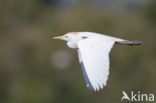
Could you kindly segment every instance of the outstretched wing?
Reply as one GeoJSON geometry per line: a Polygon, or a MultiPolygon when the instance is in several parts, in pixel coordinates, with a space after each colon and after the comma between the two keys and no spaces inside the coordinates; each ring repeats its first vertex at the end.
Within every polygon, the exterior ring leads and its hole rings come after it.
{"type": "Polygon", "coordinates": [[[91,37],[84,40],[79,41],[78,44],[78,51],[79,59],[82,69],[83,75],[84,77],[88,88],[95,91],[103,88],[104,85],[105,87],[108,78],[109,72],[109,53],[115,42],[113,39],[104,37],[103,36],[97,37],[91,37]]]}

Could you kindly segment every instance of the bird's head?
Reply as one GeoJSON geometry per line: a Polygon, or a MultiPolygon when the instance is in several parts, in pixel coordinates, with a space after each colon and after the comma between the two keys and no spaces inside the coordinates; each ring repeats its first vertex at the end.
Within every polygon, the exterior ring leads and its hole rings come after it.
{"type": "Polygon", "coordinates": [[[89,37],[89,35],[85,35],[88,33],[76,32],[70,32],[65,34],[62,36],[57,36],[52,38],[55,39],[64,40],[67,41],[80,40],[85,39],[89,37]]]}
{"type": "Polygon", "coordinates": [[[77,48],[77,44],[79,40],[85,39],[89,37],[85,35],[82,34],[84,33],[78,32],[70,32],[65,34],[62,36],[57,36],[52,38],[55,39],[63,40],[67,41],[67,45],[72,48],[77,48]]]}
{"type": "Polygon", "coordinates": [[[78,35],[78,32],[69,32],[71,33],[67,33],[61,36],[57,36],[52,38],[55,39],[64,40],[68,42],[69,41],[77,39],[78,35]]]}

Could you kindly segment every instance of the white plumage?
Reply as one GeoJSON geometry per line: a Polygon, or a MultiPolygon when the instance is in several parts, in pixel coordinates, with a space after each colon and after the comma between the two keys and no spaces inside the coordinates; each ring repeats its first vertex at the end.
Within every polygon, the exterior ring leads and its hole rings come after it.
{"type": "MultiPolygon", "coordinates": [[[[103,88],[103,85],[106,85],[106,82],[108,78],[109,72],[109,54],[110,50],[115,42],[114,40],[109,40],[103,37],[92,37],[85,40],[79,41],[78,44],[80,58],[78,58],[82,61],[79,63],[83,63],[84,66],[89,79],[91,83],[94,90],[100,90],[98,89],[103,88]]],[[[89,85],[88,83],[87,85],[89,85]]]]}
{"type": "Polygon", "coordinates": [[[104,35],[96,33],[88,32],[70,32],[72,33],[68,33],[62,36],[56,37],[53,38],[56,39],[61,39],[67,41],[67,45],[71,48],[77,49],[78,53],[79,61],[81,65],[83,74],[84,77],[88,88],[91,90],[97,91],[97,90],[101,89],[106,85],[109,73],[109,54],[111,49],[115,43],[133,45],[138,45],[143,43],[136,41],[130,41],[117,38],[104,35]]]}

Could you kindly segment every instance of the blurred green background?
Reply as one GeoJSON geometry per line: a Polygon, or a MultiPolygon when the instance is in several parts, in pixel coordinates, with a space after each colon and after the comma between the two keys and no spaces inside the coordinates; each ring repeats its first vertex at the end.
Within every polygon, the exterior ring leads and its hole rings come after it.
{"type": "Polygon", "coordinates": [[[121,103],[122,91],[125,90],[128,94],[132,91],[139,91],[142,93],[152,93],[156,94],[156,48],[155,44],[156,40],[156,0],[1,0],[0,3],[0,67],[0,103],[96,103],[121,103]],[[111,63],[110,66],[110,73],[107,85],[104,89],[98,92],[92,92],[87,89],[80,67],[76,51],[71,49],[67,48],[66,43],[62,41],[56,41],[48,38],[53,36],[65,34],[65,33],[73,31],[88,31],[101,33],[130,40],[136,40],[143,41],[145,45],[135,47],[120,45],[115,45],[110,54],[111,63]]]}

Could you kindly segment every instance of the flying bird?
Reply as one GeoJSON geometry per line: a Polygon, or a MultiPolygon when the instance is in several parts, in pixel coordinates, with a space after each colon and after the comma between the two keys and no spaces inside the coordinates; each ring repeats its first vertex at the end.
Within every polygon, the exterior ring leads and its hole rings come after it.
{"type": "Polygon", "coordinates": [[[76,49],[78,53],[79,62],[81,66],[84,78],[87,86],[89,90],[92,90],[97,91],[103,88],[106,84],[108,78],[109,72],[109,63],[110,65],[109,58],[109,53],[114,44],[118,44],[133,45],[139,45],[143,44],[142,42],[138,41],[130,41],[118,38],[105,35],[97,33],[91,32],[69,32],[62,36],[57,36],[52,38],[54,39],[58,39],[67,41],[67,46],[71,48],[76,49]]]}

